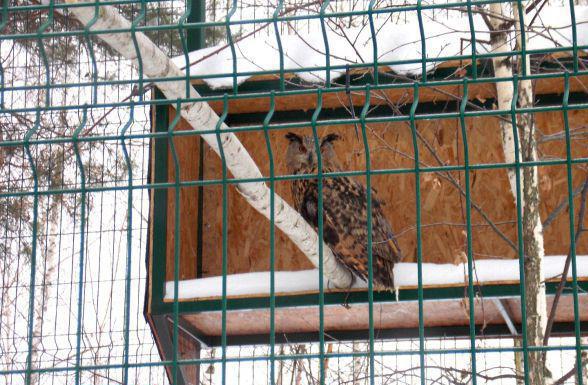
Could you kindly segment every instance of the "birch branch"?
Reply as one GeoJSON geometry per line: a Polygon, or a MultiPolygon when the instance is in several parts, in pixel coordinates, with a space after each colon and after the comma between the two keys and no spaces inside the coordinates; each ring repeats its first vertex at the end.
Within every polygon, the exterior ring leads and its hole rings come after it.
{"type": "MultiPolygon", "coordinates": [[[[134,46],[131,31],[131,23],[111,6],[99,5],[97,13],[94,3],[85,7],[71,7],[70,12],[85,26],[91,23],[90,30],[123,30],[128,32],[98,34],[103,41],[138,67],[140,53],[143,75],[153,79],[161,79],[186,76],[184,72],[179,69],[162,50],[158,47],[142,32],[135,32],[138,50],[134,46]]],[[[319,264],[318,244],[319,238],[316,232],[289,204],[276,194],[275,199],[275,225],[287,235],[317,268],[319,264]]],[[[252,179],[261,178],[262,174],[246,149],[233,133],[224,132],[219,136],[225,156],[227,168],[236,179],[252,179]]],[[[200,131],[214,129],[220,119],[206,102],[187,102],[182,104],[180,114],[192,128],[200,131]]],[[[249,182],[236,184],[237,190],[253,208],[266,217],[270,218],[270,190],[264,182],[249,182]]],[[[329,247],[324,243],[323,263],[324,275],[338,288],[350,287],[352,280],[351,273],[339,264],[329,247]]],[[[186,80],[166,81],[153,80],[155,84],[170,101],[186,98],[186,80]]],[[[202,134],[201,136],[214,151],[220,155],[220,150],[216,134],[202,134]]],[[[188,98],[195,99],[201,96],[190,86],[188,98]]],[[[65,0],[70,4],[81,3],[77,0],[65,0]]],[[[226,131],[229,127],[223,123],[220,128],[226,131]]]]}

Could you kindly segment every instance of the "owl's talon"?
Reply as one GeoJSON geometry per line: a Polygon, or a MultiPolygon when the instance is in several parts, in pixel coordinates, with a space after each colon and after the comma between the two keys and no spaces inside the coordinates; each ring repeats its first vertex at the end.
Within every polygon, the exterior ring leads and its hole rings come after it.
{"type": "Polygon", "coordinates": [[[351,276],[351,282],[348,288],[347,289],[346,295],[343,303],[342,304],[343,307],[348,310],[350,309],[350,306],[348,302],[349,297],[352,289],[355,282],[355,277],[352,273],[351,276]]]}
{"type": "Polygon", "coordinates": [[[342,304],[343,307],[348,310],[350,309],[350,306],[348,302],[349,297],[351,292],[350,289],[349,289],[346,294],[344,301],[342,304]]]}

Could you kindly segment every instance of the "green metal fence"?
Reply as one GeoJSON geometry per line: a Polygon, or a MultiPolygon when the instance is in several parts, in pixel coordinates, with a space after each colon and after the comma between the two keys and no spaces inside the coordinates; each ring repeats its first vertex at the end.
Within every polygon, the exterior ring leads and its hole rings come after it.
{"type": "MultiPolygon", "coordinates": [[[[588,179],[585,125],[571,126],[570,116],[588,111],[588,94],[585,88],[588,10],[582,5],[570,3],[478,1],[449,2],[311,1],[246,2],[156,1],[45,2],[4,0],[0,14],[0,211],[0,254],[2,270],[0,329],[0,384],[124,383],[313,383],[537,383],[532,374],[539,353],[549,363],[555,383],[586,383],[586,276],[579,276],[581,247],[588,179]],[[400,301],[417,303],[418,324],[411,334],[380,334],[375,325],[374,305],[396,301],[394,294],[374,291],[371,250],[368,254],[369,277],[367,291],[333,293],[323,275],[323,242],[319,242],[319,293],[275,295],[276,254],[275,203],[277,186],[298,178],[317,178],[320,191],[325,178],[363,177],[370,192],[375,178],[390,178],[401,175],[414,175],[415,187],[414,229],[418,287],[399,291],[400,301]],[[222,294],[219,299],[188,302],[179,299],[181,238],[174,237],[174,300],[164,302],[166,244],[153,244],[163,268],[146,273],[145,262],[151,236],[161,241],[167,227],[156,227],[169,216],[167,195],[178,201],[183,190],[214,186],[222,188],[222,294]],[[545,286],[550,302],[571,297],[571,306],[544,313],[552,337],[538,345],[530,338],[524,255],[529,254],[525,214],[529,200],[527,184],[535,169],[565,168],[565,192],[560,205],[541,216],[545,226],[567,211],[569,230],[565,271],[545,286]],[[516,250],[520,272],[519,284],[480,286],[474,268],[473,219],[486,214],[472,200],[473,172],[494,171],[514,170],[516,198],[516,237],[504,239],[516,250]],[[227,294],[229,193],[237,184],[263,182],[270,188],[269,291],[261,298],[230,298],[227,294]],[[423,253],[422,180],[426,175],[461,175],[456,187],[463,196],[464,254],[468,280],[463,287],[426,288],[423,284],[423,253]],[[310,127],[317,144],[327,125],[356,129],[366,169],[292,176],[275,172],[279,154],[269,134],[310,127]],[[233,62],[225,69],[167,78],[146,77],[143,64],[152,58],[140,48],[138,36],[144,34],[169,56],[182,55],[190,63],[189,52],[212,44],[229,53],[233,62]],[[222,178],[167,179],[167,166],[181,174],[176,139],[215,134],[222,163],[222,178]],[[261,177],[242,179],[229,174],[221,134],[263,132],[270,173],[261,177]],[[471,163],[469,118],[507,122],[514,138],[514,162],[471,163]],[[400,122],[409,125],[412,143],[411,167],[372,167],[374,149],[369,146],[370,125],[400,122]],[[456,148],[463,156],[460,164],[424,164],[420,121],[455,121],[461,138],[456,148]],[[183,358],[179,347],[182,315],[212,310],[221,312],[221,333],[194,358],[183,358]],[[492,334],[476,323],[476,302],[480,297],[520,299],[521,323],[518,337],[502,330],[492,334]],[[301,342],[284,340],[276,330],[276,311],[299,306],[318,307],[318,332],[301,342]],[[325,330],[325,312],[343,302],[368,305],[368,334],[333,336],[325,330]],[[468,23],[455,27],[468,36],[460,54],[434,54],[426,30],[431,17],[451,25],[450,11],[460,13],[468,23]],[[337,23],[364,27],[371,37],[371,56],[344,63],[329,40],[337,23]],[[470,324],[456,332],[425,327],[426,301],[463,299],[470,324]],[[227,316],[230,311],[266,309],[269,315],[269,333],[261,339],[228,341],[227,316]],[[404,24],[417,25],[418,58],[386,60],[379,27],[404,24]],[[238,42],[275,36],[277,66],[238,71],[238,42]],[[214,126],[177,131],[180,119],[167,116],[170,105],[178,111],[193,102],[221,103],[220,118],[214,126]],[[287,36],[302,33],[319,36],[321,65],[286,67],[287,36]],[[157,342],[143,316],[144,302],[151,297],[154,314],[170,316],[170,356],[157,342]],[[544,136],[539,129],[525,141],[525,118],[543,113],[556,113],[563,123],[556,138],[544,136]],[[471,88],[488,85],[494,89],[501,84],[511,85],[512,101],[507,108],[499,108],[495,100],[470,96],[471,88]],[[112,33],[131,37],[139,64],[135,66],[100,37],[112,33]],[[104,6],[112,6],[132,24],[121,30],[94,29],[104,6]],[[283,112],[275,101],[284,96],[316,97],[312,111],[283,112]],[[412,96],[389,110],[374,108],[375,93],[405,89],[412,96]],[[451,85],[460,91],[459,97],[441,105],[419,99],[423,92],[451,85]],[[565,28],[548,29],[541,20],[549,6],[564,6],[570,21],[565,28]],[[558,140],[566,157],[530,156],[528,151],[537,140],[558,140]],[[334,111],[323,107],[324,100],[343,91],[362,98],[362,103],[334,111]],[[253,114],[231,114],[229,102],[247,103],[261,98],[268,101],[269,110],[253,114]],[[152,85],[180,80],[185,86],[184,97],[169,101],[152,85]],[[540,95],[525,105],[528,79],[535,85],[548,79],[560,88],[540,95]],[[482,39],[473,17],[497,18],[501,26],[482,39]],[[502,31],[508,31],[514,49],[499,52],[489,48],[502,31]],[[510,59],[511,76],[495,77],[494,58],[510,59]],[[79,6],[95,10],[93,21],[81,23],[72,10],[79,6]],[[528,48],[528,36],[542,36],[552,43],[546,48],[528,48]],[[226,77],[231,86],[215,91],[209,82],[226,77]],[[266,76],[271,80],[241,83],[240,76],[266,76]],[[304,81],[306,73],[320,73],[321,82],[304,81]],[[198,97],[190,96],[190,81],[197,81],[198,97]],[[417,66],[409,73],[388,70],[403,66],[417,66]],[[499,3],[506,13],[499,17],[490,10],[499,3]],[[550,34],[570,33],[566,43],[550,34]],[[540,28],[525,27],[514,33],[513,28],[536,23],[540,28]],[[191,380],[186,369],[200,367],[191,380]],[[146,290],[148,279],[155,281],[152,292],[146,290]]],[[[179,235],[183,207],[174,205],[174,233],[179,235]]],[[[323,235],[323,217],[319,215],[318,234],[323,235]]],[[[318,210],[327,204],[319,193],[318,210]]],[[[368,224],[368,246],[373,233],[368,224]]]]}

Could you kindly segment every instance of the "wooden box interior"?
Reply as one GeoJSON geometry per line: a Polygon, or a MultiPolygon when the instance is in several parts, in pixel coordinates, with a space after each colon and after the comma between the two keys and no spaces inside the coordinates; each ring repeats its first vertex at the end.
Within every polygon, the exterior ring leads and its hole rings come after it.
{"type": "MultiPolygon", "coordinates": [[[[400,173],[372,176],[372,184],[394,229],[407,263],[416,261],[415,191],[414,156],[411,130],[408,121],[367,124],[372,170],[405,170],[400,173]]],[[[430,172],[421,172],[422,231],[422,261],[438,263],[458,263],[463,261],[466,241],[465,214],[466,199],[446,176],[430,172]]],[[[517,239],[516,209],[504,168],[485,168],[471,171],[472,231],[474,258],[516,258],[515,250],[499,237],[482,217],[478,209],[484,212],[502,233],[516,245],[517,239]]],[[[197,277],[198,215],[202,215],[202,277],[221,275],[222,251],[222,184],[214,183],[203,187],[203,211],[198,213],[198,187],[182,187],[180,197],[180,280],[197,277]]],[[[269,221],[249,206],[231,184],[228,191],[228,272],[232,274],[269,270],[269,221]]],[[[417,119],[417,128],[422,138],[417,145],[422,167],[464,165],[463,139],[459,120],[454,118],[417,119]]],[[[485,116],[466,118],[470,165],[489,165],[504,162],[498,118],[485,116]]],[[[539,167],[541,202],[541,215],[543,220],[568,198],[566,164],[539,167]]],[[[563,112],[535,112],[536,129],[541,133],[539,148],[541,159],[566,159],[565,136],[552,137],[563,130],[563,112]]],[[[328,125],[319,127],[319,135],[335,132],[343,137],[335,146],[344,171],[365,171],[364,145],[356,136],[354,125],[328,125]]],[[[174,139],[180,162],[180,181],[198,181],[199,141],[198,135],[178,136],[174,139]]],[[[276,270],[297,270],[313,268],[311,264],[285,235],[276,229],[276,270]]],[[[546,255],[565,255],[568,251],[570,238],[568,216],[565,210],[544,230],[546,255]]],[[[251,131],[236,134],[260,168],[265,178],[269,176],[269,158],[263,131],[251,131]]],[[[284,136],[287,131],[311,135],[310,127],[293,130],[271,130],[270,135],[276,176],[287,175],[285,156],[287,141],[284,136]]],[[[166,280],[173,280],[175,198],[172,189],[168,190],[167,218],[167,247],[166,280]]],[[[276,112],[300,111],[313,113],[316,103],[316,95],[276,98],[276,112]]],[[[378,104],[410,105],[413,98],[411,88],[373,92],[372,97],[375,112],[378,104]]],[[[259,125],[269,105],[269,97],[229,103],[229,115],[260,113],[259,125]]],[[[421,89],[419,103],[438,107],[452,100],[437,89],[456,95],[463,95],[463,89],[456,87],[421,89]]],[[[220,158],[205,144],[204,148],[203,180],[218,180],[222,178],[220,158]]],[[[539,100],[543,94],[557,95],[563,93],[563,79],[547,79],[534,84],[539,100]]],[[[483,101],[495,96],[493,83],[469,86],[470,101],[483,101]]],[[[330,109],[346,107],[346,95],[342,92],[325,94],[323,108],[326,115],[330,109]]],[[[588,119],[588,110],[571,110],[569,114],[570,130],[583,127],[588,119]]],[[[571,158],[588,158],[588,146],[580,141],[573,141],[571,158]]],[[[278,194],[291,203],[290,181],[278,180],[275,185],[278,194]]],[[[585,174],[580,165],[573,165],[572,170],[574,186],[578,186],[585,174]]],[[[464,171],[450,171],[451,176],[464,188],[464,171]]],[[[577,246],[577,254],[586,253],[588,238],[583,236],[577,246]]],[[[169,153],[168,180],[175,181],[174,163],[169,153]]],[[[363,106],[364,95],[353,95],[353,104],[363,106]]],[[[219,114],[223,108],[221,102],[212,102],[213,107],[219,114]]],[[[182,120],[175,130],[186,130],[190,127],[182,120]]],[[[580,89],[580,81],[572,80],[572,91],[580,89]]],[[[170,122],[176,111],[170,106],[170,122]]],[[[366,177],[356,177],[364,183],[366,177]]]]}

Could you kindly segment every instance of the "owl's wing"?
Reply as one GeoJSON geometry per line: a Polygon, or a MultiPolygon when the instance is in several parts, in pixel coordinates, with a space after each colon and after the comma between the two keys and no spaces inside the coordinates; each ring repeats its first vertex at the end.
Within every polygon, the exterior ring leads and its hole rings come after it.
{"type": "Polygon", "coordinates": [[[373,249],[379,249],[378,255],[393,262],[399,262],[403,257],[399,246],[390,224],[384,215],[380,204],[372,193],[372,239],[373,249]]]}
{"type": "MultiPolygon", "coordinates": [[[[323,239],[340,261],[351,270],[357,274],[364,280],[367,275],[367,259],[363,258],[366,255],[364,246],[355,238],[354,233],[345,231],[345,224],[350,218],[348,214],[339,209],[342,207],[335,207],[334,203],[340,199],[333,199],[337,191],[341,191],[338,183],[332,183],[333,179],[325,179],[323,185],[323,239]]],[[[300,205],[300,212],[303,218],[318,231],[318,187],[315,181],[311,181],[306,187],[300,205]]]]}
{"type": "MultiPolygon", "coordinates": [[[[368,278],[367,225],[367,199],[365,187],[355,181],[348,178],[326,178],[323,182],[323,238],[340,261],[364,280],[368,278]]],[[[374,270],[374,281],[384,286],[393,287],[393,263],[399,260],[400,253],[390,225],[384,216],[380,204],[376,199],[372,199],[372,254],[374,270]]],[[[306,189],[301,208],[301,215],[318,230],[318,187],[314,184],[306,189]]]]}

